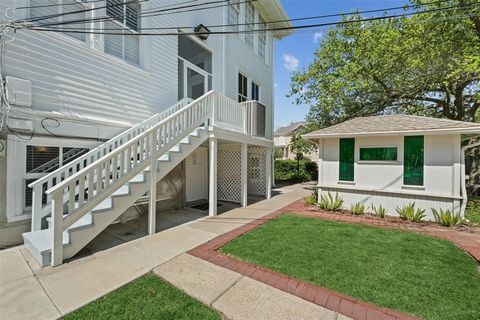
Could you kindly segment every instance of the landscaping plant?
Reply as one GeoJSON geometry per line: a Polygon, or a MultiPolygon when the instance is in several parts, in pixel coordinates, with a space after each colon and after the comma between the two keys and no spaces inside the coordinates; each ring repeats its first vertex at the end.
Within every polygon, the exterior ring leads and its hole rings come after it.
{"type": "Polygon", "coordinates": [[[372,207],[373,214],[378,217],[383,218],[385,217],[387,213],[387,209],[385,208],[381,205],[378,206],[380,207],[375,207],[372,203],[371,209],[372,207]]]}
{"type": "Polygon", "coordinates": [[[352,214],[357,215],[363,215],[365,212],[365,205],[364,205],[360,203],[356,203],[351,206],[351,210],[352,214]]]}
{"type": "Polygon", "coordinates": [[[415,222],[421,222],[426,215],[425,214],[425,210],[422,210],[418,208],[416,210],[415,206],[415,202],[413,202],[409,204],[402,208],[397,207],[396,210],[399,215],[401,219],[410,221],[415,222]]]}
{"type": "Polygon", "coordinates": [[[459,213],[455,214],[453,213],[449,210],[445,210],[445,211],[441,209],[438,211],[436,209],[432,208],[432,212],[437,223],[441,224],[440,225],[448,227],[457,225],[458,224],[462,223],[463,220],[459,213]]]}
{"type": "Polygon", "coordinates": [[[309,197],[305,199],[305,203],[308,205],[316,205],[318,202],[318,189],[314,189],[309,197]]]}
{"type": "Polygon", "coordinates": [[[340,197],[339,197],[337,192],[335,197],[334,199],[330,192],[329,191],[327,195],[322,195],[319,202],[319,207],[322,209],[332,211],[337,211],[342,209],[344,202],[344,200],[340,197]]]}

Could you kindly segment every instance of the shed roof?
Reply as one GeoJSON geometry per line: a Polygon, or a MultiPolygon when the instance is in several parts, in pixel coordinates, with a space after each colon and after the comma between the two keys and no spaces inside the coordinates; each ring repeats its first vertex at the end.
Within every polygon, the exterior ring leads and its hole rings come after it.
{"type": "Polygon", "coordinates": [[[283,135],[288,134],[292,132],[298,128],[300,126],[304,126],[306,122],[302,122],[293,122],[286,126],[278,128],[275,132],[275,135],[283,135]]]}
{"type": "Polygon", "coordinates": [[[480,123],[476,123],[435,118],[419,116],[405,115],[385,115],[381,116],[363,117],[353,119],[348,121],[307,134],[304,137],[311,139],[334,137],[371,136],[402,134],[408,135],[418,133],[422,134],[455,133],[480,133],[480,123]]]}

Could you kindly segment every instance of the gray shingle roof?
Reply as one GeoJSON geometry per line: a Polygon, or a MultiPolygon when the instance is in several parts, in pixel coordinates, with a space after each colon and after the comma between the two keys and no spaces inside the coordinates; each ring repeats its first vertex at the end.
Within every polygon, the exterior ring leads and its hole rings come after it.
{"type": "Polygon", "coordinates": [[[283,127],[278,128],[275,132],[275,135],[281,135],[288,134],[295,130],[298,126],[303,125],[305,125],[306,122],[292,122],[291,124],[283,127]]]}
{"type": "Polygon", "coordinates": [[[398,134],[418,132],[426,133],[443,131],[452,133],[457,132],[480,133],[480,124],[476,123],[418,116],[404,115],[385,115],[383,116],[377,116],[356,118],[345,122],[310,133],[304,136],[308,138],[337,137],[346,136],[367,135],[398,134]]]}

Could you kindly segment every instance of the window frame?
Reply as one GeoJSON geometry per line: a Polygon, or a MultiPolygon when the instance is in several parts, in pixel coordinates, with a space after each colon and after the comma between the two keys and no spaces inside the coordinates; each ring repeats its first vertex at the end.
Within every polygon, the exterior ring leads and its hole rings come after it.
{"type": "Polygon", "coordinates": [[[251,80],[250,93],[251,95],[250,100],[252,100],[260,102],[261,96],[261,87],[255,80],[251,80]],[[254,97],[254,87],[256,87],[257,88],[256,97],[254,97]]]}
{"type": "Polygon", "coordinates": [[[240,12],[241,10],[239,0],[230,0],[229,3],[227,14],[227,24],[230,25],[230,30],[235,32],[239,31],[240,17],[240,12]]]}
{"type": "Polygon", "coordinates": [[[340,183],[344,182],[349,183],[353,183],[355,180],[355,163],[356,143],[356,139],[354,138],[339,138],[338,143],[338,156],[339,154],[338,162],[338,180],[340,183]],[[346,163],[347,165],[351,165],[351,175],[345,175],[344,171],[346,170],[342,167],[342,142],[352,142],[354,143],[348,147],[350,147],[352,152],[351,156],[351,160],[346,163]]]}
{"type": "Polygon", "coordinates": [[[358,162],[361,163],[399,163],[400,161],[400,149],[399,145],[362,145],[358,146],[358,162]],[[362,160],[361,157],[362,149],[376,149],[378,148],[395,148],[396,150],[396,160],[362,160]]]}
{"type": "MultiPolygon", "coordinates": [[[[264,32],[259,32],[258,37],[258,55],[262,58],[265,63],[267,63],[267,31],[262,31],[264,32]]],[[[267,29],[267,25],[265,20],[259,12],[258,16],[259,20],[259,29],[263,30],[267,29]]]]}
{"type": "Polygon", "coordinates": [[[237,101],[241,103],[249,100],[249,95],[248,97],[249,91],[249,84],[248,86],[249,81],[249,77],[244,74],[243,72],[239,71],[238,70],[237,77],[237,101]],[[241,92],[241,88],[240,84],[242,83],[242,87],[246,86],[245,87],[245,91],[241,92]],[[240,79],[242,76],[242,82],[240,79]]]}
{"type": "MultiPolygon", "coordinates": [[[[424,187],[425,183],[425,135],[416,135],[414,136],[404,136],[403,141],[403,167],[402,180],[403,186],[407,187],[420,188],[424,187]],[[406,162],[410,162],[408,150],[407,145],[407,140],[420,139],[422,143],[421,152],[422,154],[420,175],[421,183],[412,182],[416,177],[412,175],[416,172],[411,172],[407,173],[409,164],[406,162]],[[407,176],[407,174],[413,176],[407,176]]],[[[420,167],[420,165],[417,166],[420,167]]]]}
{"type": "Polygon", "coordinates": [[[254,50],[255,44],[254,38],[254,33],[252,32],[247,32],[249,31],[253,31],[255,27],[255,21],[256,13],[257,11],[254,3],[252,2],[247,2],[245,5],[245,32],[244,39],[245,43],[250,49],[254,50]]]}

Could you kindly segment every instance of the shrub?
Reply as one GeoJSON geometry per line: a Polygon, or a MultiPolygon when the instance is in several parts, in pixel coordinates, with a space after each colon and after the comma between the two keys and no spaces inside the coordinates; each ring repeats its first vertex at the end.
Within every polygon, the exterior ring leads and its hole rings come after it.
{"type": "Polygon", "coordinates": [[[275,179],[279,180],[302,181],[306,181],[315,180],[318,175],[317,166],[316,162],[301,160],[299,170],[297,171],[297,160],[275,160],[275,179]]]}
{"type": "Polygon", "coordinates": [[[441,224],[440,225],[448,227],[456,225],[461,223],[463,220],[460,214],[455,214],[453,213],[449,210],[445,210],[445,211],[441,209],[438,211],[436,209],[432,208],[432,212],[437,223],[441,224]]]}
{"type": "Polygon", "coordinates": [[[329,191],[327,195],[322,195],[319,202],[319,205],[321,209],[332,211],[337,211],[342,209],[344,202],[342,198],[338,196],[338,192],[335,197],[334,199],[330,192],[329,191]]]}
{"type": "Polygon", "coordinates": [[[318,189],[314,189],[313,191],[312,189],[311,195],[305,199],[305,203],[308,205],[316,205],[318,201],[318,189]]]}
{"type": "Polygon", "coordinates": [[[380,207],[374,207],[376,206],[372,205],[372,210],[374,215],[381,218],[384,218],[387,213],[387,209],[385,208],[381,205],[378,206],[380,207]]]}
{"type": "Polygon", "coordinates": [[[396,210],[402,220],[408,220],[414,222],[418,222],[422,221],[425,216],[425,210],[417,209],[415,207],[415,202],[413,202],[408,205],[402,208],[397,207],[396,210]]]}
{"type": "Polygon", "coordinates": [[[360,203],[356,203],[351,206],[351,212],[355,215],[363,215],[365,212],[365,205],[364,205],[360,203]]]}

